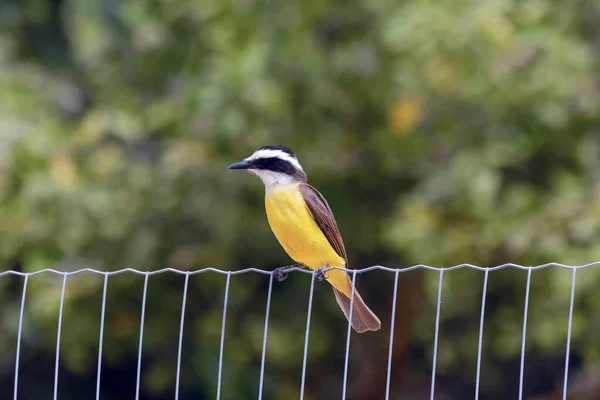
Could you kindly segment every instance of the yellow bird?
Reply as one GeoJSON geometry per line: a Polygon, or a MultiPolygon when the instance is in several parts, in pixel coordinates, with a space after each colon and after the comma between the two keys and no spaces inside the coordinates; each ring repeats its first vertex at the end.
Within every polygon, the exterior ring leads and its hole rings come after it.
{"type": "MultiPolygon", "coordinates": [[[[284,146],[262,146],[249,157],[228,167],[230,169],[245,169],[261,178],[265,186],[265,202],[267,218],[273,233],[289,256],[299,264],[321,272],[328,267],[337,267],[346,268],[347,262],[346,251],[333,214],[325,198],[314,188],[307,183],[307,176],[292,150],[284,146]]],[[[352,283],[346,271],[340,270],[332,270],[327,272],[326,278],[332,286],[337,301],[345,316],[349,320],[352,289],[352,283]]],[[[351,325],[357,332],[374,331],[380,329],[380,322],[376,315],[370,310],[356,290],[354,290],[351,325]]],[[[275,276],[280,280],[285,279],[284,269],[278,269],[275,276]]]]}

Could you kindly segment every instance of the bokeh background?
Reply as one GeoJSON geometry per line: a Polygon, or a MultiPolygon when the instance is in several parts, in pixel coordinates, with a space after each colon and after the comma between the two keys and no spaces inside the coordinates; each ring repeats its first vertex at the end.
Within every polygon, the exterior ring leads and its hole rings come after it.
{"type": "MultiPolygon", "coordinates": [[[[82,268],[155,270],[166,267],[193,270],[209,266],[230,270],[252,267],[271,269],[290,262],[270,231],[264,213],[262,182],[250,175],[225,169],[264,144],[284,144],[295,150],[311,181],[329,200],[346,243],[352,268],[377,264],[398,268],[421,263],[441,267],[467,262],[487,267],[509,262],[531,265],[554,261],[573,265],[600,260],[600,3],[593,0],[448,0],[331,0],[292,2],[231,0],[1,0],[0,9],[0,269],[31,272],[46,268],[70,271],[82,268]]],[[[557,399],[561,391],[572,272],[552,267],[532,273],[525,367],[525,399],[557,399]]],[[[429,399],[438,277],[435,271],[416,270],[400,274],[391,385],[392,399],[429,399]]],[[[436,399],[473,398],[483,272],[461,269],[444,275],[436,399]]],[[[482,352],[480,399],[517,399],[526,271],[507,269],[490,273],[482,352]]],[[[257,397],[268,276],[249,274],[231,277],[224,355],[222,399],[248,399],[257,397]]],[[[103,277],[83,274],[68,278],[64,306],[58,399],[94,399],[103,277]]],[[[215,398],[225,276],[207,273],[190,277],[183,347],[180,399],[215,398]]],[[[274,285],[266,360],[264,399],[298,398],[310,275],[297,273],[274,285]]],[[[149,279],[143,352],[140,399],[159,400],[174,398],[179,323],[184,277],[164,273],[149,279]]],[[[109,278],[102,369],[101,399],[134,399],[143,277],[127,273],[109,278]]],[[[34,400],[52,397],[57,323],[62,277],[44,274],[29,279],[23,328],[19,399],[34,400]]],[[[357,277],[357,287],[384,324],[379,332],[351,336],[348,398],[383,399],[394,275],[377,270],[357,277]]],[[[600,266],[577,272],[570,368],[570,399],[600,399],[600,266]]],[[[341,398],[346,324],[327,284],[316,283],[308,361],[306,399],[341,398]]],[[[0,277],[0,398],[12,398],[17,330],[23,277],[0,277]]]]}

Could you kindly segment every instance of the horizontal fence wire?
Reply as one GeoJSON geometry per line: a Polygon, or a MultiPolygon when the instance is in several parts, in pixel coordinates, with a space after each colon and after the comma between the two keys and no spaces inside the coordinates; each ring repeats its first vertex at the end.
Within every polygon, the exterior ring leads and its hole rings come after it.
{"type": "MultiPolygon", "coordinates": [[[[172,268],[165,268],[153,271],[143,271],[131,268],[126,268],[113,271],[102,271],[90,268],[86,268],[70,271],[60,271],[53,269],[44,269],[32,272],[25,272],[10,270],[0,272],[0,277],[5,275],[32,276],[45,273],[52,273],[60,275],[73,275],[88,272],[100,275],[117,275],[125,273],[133,273],[141,275],[155,275],[169,272],[182,275],[195,275],[208,272],[212,272],[227,275],[239,275],[249,273],[257,273],[266,275],[270,275],[274,271],[255,268],[248,268],[232,271],[209,267],[193,271],[190,271],[172,268]]],[[[419,264],[403,268],[391,268],[377,265],[360,269],[354,269],[350,270],[338,267],[329,267],[322,270],[324,273],[332,270],[344,270],[353,273],[360,274],[376,270],[380,270],[390,272],[407,272],[418,269],[422,269],[436,271],[452,271],[458,269],[470,269],[482,271],[493,271],[507,268],[511,268],[523,270],[538,270],[553,267],[557,267],[567,269],[583,269],[596,266],[600,266],[600,261],[581,265],[568,265],[554,262],[532,266],[525,266],[512,263],[507,263],[489,267],[484,267],[466,263],[456,265],[448,267],[435,267],[423,264],[419,264]]],[[[285,272],[300,272],[310,274],[315,272],[299,267],[286,268],[285,272]]]]}
{"type": "MultiPolygon", "coordinates": [[[[264,376],[269,316],[273,283],[273,270],[252,268],[230,271],[210,267],[192,271],[168,268],[152,271],[145,271],[129,268],[112,271],[104,271],[88,268],[69,271],[60,271],[53,269],[47,269],[31,272],[24,272],[11,270],[0,272],[0,278],[9,275],[24,277],[18,325],[13,400],[18,400],[20,356],[25,304],[28,283],[28,279],[32,276],[43,274],[54,274],[63,276],[57,332],[54,379],[54,400],[58,398],[59,371],[62,317],[67,277],[83,273],[97,274],[105,277],[102,292],[102,309],[100,318],[99,347],[97,365],[96,400],[100,400],[100,386],[105,314],[106,310],[106,295],[109,276],[131,273],[144,276],[144,280],[138,350],[136,385],[136,399],[140,398],[144,326],[148,281],[150,276],[166,273],[173,273],[185,276],[180,323],[177,364],[175,399],[179,399],[179,381],[181,370],[181,359],[186,301],[190,276],[211,272],[226,275],[221,330],[216,398],[220,400],[222,383],[223,355],[225,344],[225,332],[230,281],[231,276],[252,273],[256,273],[270,276],[266,307],[262,349],[258,399],[262,399],[264,386],[264,376]]],[[[577,270],[600,265],[600,261],[582,265],[567,265],[553,262],[535,266],[524,266],[512,263],[508,263],[491,267],[483,267],[465,263],[443,268],[421,264],[397,269],[377,265],[361,269],[347,270],[351,275],[352,288],[354,288],[357,274],[378,270],[395,273],[389,339],[386,388],[385,398],[389,400],[391,376],[394,326],[396,310],[398,279],[399,274],[419,269],[435,271],[439,272],[432,362],[430,400],[434,399],[442,297],[443,277],[446,272],[461,269],[471,269],[485,272],[483,285],[478,343],[475,399],[479,399],[483,333],[485,314],[485,305],[489,272],[509,268],[527,270],[527,279],[523,320],[519,383],[519,399],[523,399],[523,384],[528,307],[532,272],[538,270],[554,267],[572,270],[572,276],[565,357],[562,399],[567,400],[569,357],[577,270]]],[[[304,400],[308,357],[308,350],[311,318],[316,272],[296,267],[285,271],[312,274],[309,293],[300,390],[300,400],[304,400]]],[[[350,312],[347,332],[343,378],[342,399],[346,399],[347,391],[352,315],[350,312]]],[[[323,272],[346,269],[336,267],[328,267],[323,272]]],[[[354,290],[352,290],[350,305],[354,303],[354,290]]]]}

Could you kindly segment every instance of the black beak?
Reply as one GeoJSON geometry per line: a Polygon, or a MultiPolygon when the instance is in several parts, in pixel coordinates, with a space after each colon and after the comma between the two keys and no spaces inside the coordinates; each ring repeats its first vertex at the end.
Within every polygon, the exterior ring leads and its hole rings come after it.
{"type": "Polygon", "coordinates": [[[233,164],[229,166],[228,165],[228,169],[247,169],[251,167],[251,163],[247,161],[244,160],[233,164]]]}

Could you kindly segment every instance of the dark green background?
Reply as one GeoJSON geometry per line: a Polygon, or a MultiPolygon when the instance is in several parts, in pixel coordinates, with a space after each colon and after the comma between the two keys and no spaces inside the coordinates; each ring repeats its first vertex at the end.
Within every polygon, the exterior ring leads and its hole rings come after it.
{"type": "MultiPolygon", "coordinates": [[[[225,168],[265,144],[284,144],[295,150],[311,181],[330,201],[346,244],[352,268],[381,264],[395,269],[421,263],[441,267],[467,262],[486,267],[511,262],[529,266],[552,261],[580,265],[600,259],[600,6],[593,0],[450,0],[256,1],[250,0],[2,0],[0,8],[0,268],[30,272],[48,268],[69,271],[87,267],[107,271],[129,268],[154,270],[166,267],[194,270],[209,266],[230,270],[252,267],[270,269],[290,262],[268,228],[264,212],[262,183],[250,175],[225,168]]],[[[548,399],[561,392],[572,272],[552,267],[532,274],[525,373],[525,398],[548,399]]],[[[442,301],[436,399],[473,399],[483,272],[464,269],[445,273],[442,301]]],[[[391,392],[393,399],[423,399],[429,397],[438,273],[417,270],[400,274],[391,392]]],[[[482,353],[480,399],[517,399],[526,271],[507,269],[490,273],[482,353]]],[[[83,273],[68,279],[64,310],[58,398],[65,400],[94,398],[103,277],[83,273]]],[[[231,278],[221,399],[256,399],[268,276],[248,274],[231,278]]],[[[207,272],[190,278],[183,348],[180,399],[215,398],[224,276],[207,272]]],[[[263,399],[298,398],[310,275],[294,274],[274,285],[263,399]]],[[[102,399],[134,399],[143,276],[124,274],[109,278],[102,374],[102,399]]],[[[164,274],[149,279],[142,367],[142,400],[173,399],[183,276],[164,274]]],[[[51,399],[61,276],[44,274],[29,279],[21,356],[19,399],[51,399]]],[[[382,319],[382,331],[352,336],[348,394],[350,399],[383,399],[394,274],[379,271],[360,275],[356,283],[366,301],[382,319]]],[[[316,283],[305,399],[341,399],[346,323],[326,283],[316,283]]],[[[600,391],[600,266],[578,271],[573,321],[570,398],[591,399],[600,391]]],[[[12,398],[16,336],[23,278],[0,277],[0,398],[12,398]]]]}

